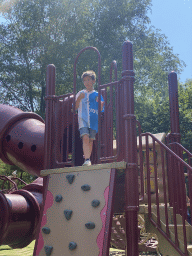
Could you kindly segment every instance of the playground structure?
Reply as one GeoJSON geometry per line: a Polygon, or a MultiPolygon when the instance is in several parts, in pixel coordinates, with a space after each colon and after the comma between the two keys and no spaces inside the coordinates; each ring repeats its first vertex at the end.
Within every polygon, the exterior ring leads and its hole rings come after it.
{"type": "Polygon", "coordinates": [[[192,231],[188,214],[192,209],[189,198],[192,198],[191,179],[191,160],[192,154],[182,147],[180,140],[178,105],[177,78],[175,71],[169,74],[169,83],[171,130],[169,135],[161,134],[153,135],[149,133],[141,133],[141,127],[134,114],[134,80],[132,44],[126,41],[123,45],[123,66],[122,77],[118,82],[116,62],[112,61],[109,84],[101,85],[100,77],[101,73],[101,59],[98,50],[93,47],[87,47],[78,54],[74,66],[74,90],[71,94],[55,96],[55,65],[49,65],[47,69],[46,106],[46,118],[45,122],[37,115],[33,113],[25,113],[20,110],[4,105],[0,105],[1,113],[0,135],[1,141],[0,156],[5,163],[17,165],[30,173],[42,177],[20,190],[7,194],[0,193],[0,216],[1,244],[8,244],[14,248],[24,247],[36,238],[34,256],[41,255],[76,255],[81,256],[108,255],[110,245],[126,250],[126,255],[136,256],[141,249],[147,249],[143,246],[139,233],[142,229],[138,223],[138,219],[145,223],[145,232],[157,239],[160,252],[164,255],[192,255],[192,231]],[[76,79],[76,67],[79,56],[85,51],[93,49],[98,56],[98,78],[99,104],[101,93],[105,101],[105,111],[103,115],[99,110],[99,131],[93,150],[91,167],[82,167],[83,158],[81,142],[79,138],[75,109],[76,79]],[[184,175],[188,175],[189,187],[189,193],[187,197],[184,175]],[[188,163],[183,161],[183,151],[188,155],[188,163]],[[116,134],[114,134],[113,125],[114,114],[116,121],[116,134]],[[116,80],[112,82],[112,71],[116,80]],[[138,126],[139,133],[137,137],[136,126],[138,126]]]}

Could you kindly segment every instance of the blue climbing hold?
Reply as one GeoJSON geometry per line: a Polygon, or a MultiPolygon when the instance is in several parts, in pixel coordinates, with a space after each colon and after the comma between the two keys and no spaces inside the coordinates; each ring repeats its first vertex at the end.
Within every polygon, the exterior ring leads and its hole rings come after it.
{"type": "Polygon", "coordinates": [[[86,184],[84,185],[82,185],[81,188],[83,191],[89,191],[91,189],[90,185],[86,184]]]}
{"type": "Polygon", "coordinates": [[[66,176],[67,181],[68,179],[69,184],[72,184],[74,180],[75,176],[76,175],[70,174],[66,176]]]}
{"type": "Polygon", "coordinates": [[[42,230],[43,233],[46,234],[50,234],[50,230],[51,232],[50,228],[46,227],[43,227],[42,230]]]}
{"type": "Polygon", "coordinates": [[[57,195],[55,198],[56,203],[57,202],[61,202],[63,197],[61,195],[57,195]]]}
{"type": "Polygon", "coordinates": [[[77,245],[75,242],[70,242],[69,245],[69,249],[72,250],[76,249],[77,245]]]}
{"type": "Polygon", "coordinates": [[[95,223],[93,222],[89,222],[85,224],[86,228],[89,229],[94,229],[95,227],[95,223]]]}
{"type": "Polygon", "coordinates": [[[44,251],[45,249],[46,256],[50,256],[52,252],[53,248],[52,246],[44,246],[44,251]]]}
{"type": "Polygon", "coordinates": [[[73,211],[71,210],[64,210],[64,214],[66,219],[69,220],[71,219],[71,216],[73,211]]]}
{"type": "Polygon", "coordinates": [[[96,199],[94,199],[91,203],[92,207],[98,207],[100,205],[100,201],[96,199]]]}

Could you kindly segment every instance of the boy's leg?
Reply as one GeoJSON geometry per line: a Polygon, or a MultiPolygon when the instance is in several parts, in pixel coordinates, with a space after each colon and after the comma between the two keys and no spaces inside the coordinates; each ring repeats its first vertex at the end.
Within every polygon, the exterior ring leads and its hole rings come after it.
{"type": "Polygon", "coordinates": [[[90,139],[88,134],[85,134],[85,136],[84,134],[82,138],[83,142],[83,150],[85,159],[90,159],[92,149],[93,141],[90,145],[90,139]]]}
{"type": "Polygon", "coordinates": [[[90,156],[91,156],[93,145],[93,139],[89,138],[89,148],[90,156]]]}

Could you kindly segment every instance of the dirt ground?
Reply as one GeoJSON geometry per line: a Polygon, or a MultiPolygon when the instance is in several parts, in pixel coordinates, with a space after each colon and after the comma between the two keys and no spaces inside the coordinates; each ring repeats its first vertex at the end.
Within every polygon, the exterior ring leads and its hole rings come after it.
{"type": "MultiPolygon", "coordinates": [[[[110,250],[109,256],[125,256],[125,251],[121,250],[111,249],[110,250]]],[[[147,252],[143,253],[145,252],[139,254],[139,256],[141,255],[144,256],[155,256],[156,255],[157,256],[158,254],[154,252],[152,253],[149,252],[145,253],[147,252]]]]}

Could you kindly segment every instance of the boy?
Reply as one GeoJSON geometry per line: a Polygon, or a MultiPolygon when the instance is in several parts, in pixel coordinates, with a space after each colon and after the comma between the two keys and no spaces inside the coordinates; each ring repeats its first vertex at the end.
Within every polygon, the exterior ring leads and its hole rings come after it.
{"type": "MultiPolygon", "coordinates": [[[[78,120],[79,126],[80,136],[82,139],[83,145],[83,149],[85,160],[83,166],[90,166],[91,164],[90,158],[92,151],[93,144],[93,140],[95,140],[96,133],[98,132],[98,92],[94,90],[94,85],[96,81],[96,75],[94,71],[90,70],[85,72],[84,72],[81,77],[83,81],[84,85],[86,89],[79,91],[76,96],[76,103],[75,107],[76,111],[78,108],[78,120]]],[[[102,110],[104,105],[104,101],[102,95],[101,97],[101,112],[102,110]]]]}

